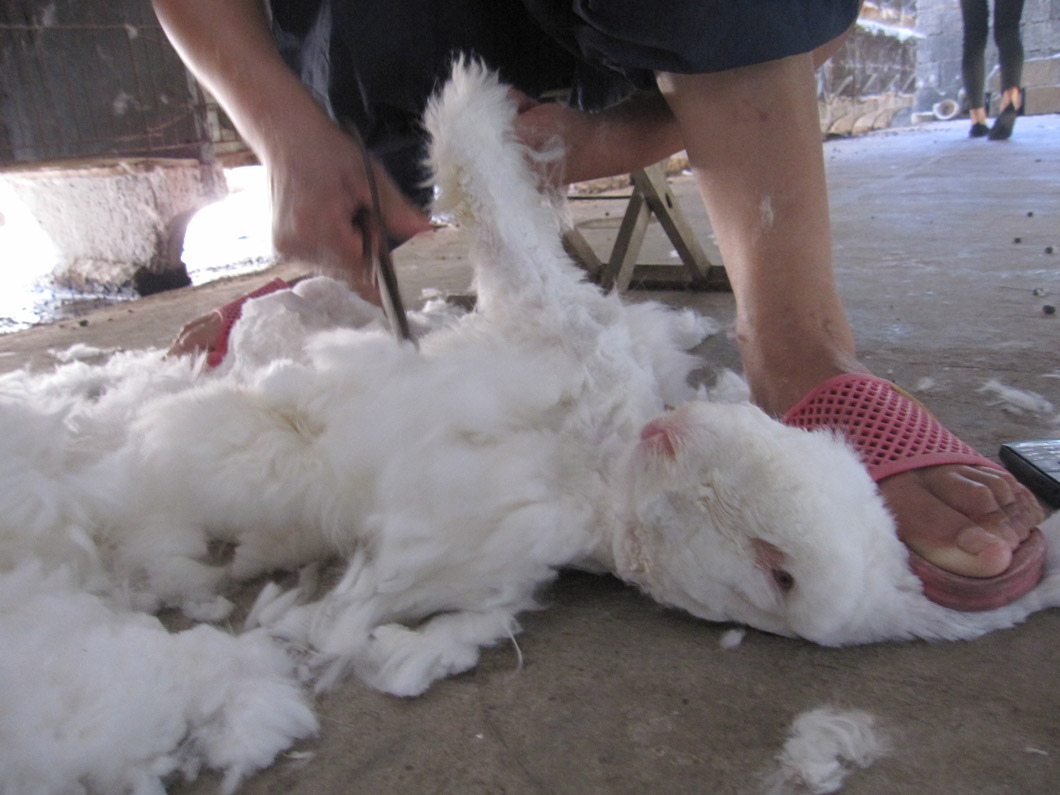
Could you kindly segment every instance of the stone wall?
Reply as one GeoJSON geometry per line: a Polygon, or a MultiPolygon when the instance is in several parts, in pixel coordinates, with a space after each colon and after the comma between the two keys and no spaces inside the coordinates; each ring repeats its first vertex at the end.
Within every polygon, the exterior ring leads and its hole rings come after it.
{"type": "Polygon", "coordinates": [[[822,130],[830,136],[849,135],[889,126],[900,114],[907,118],[913,104],[916,87],[916,67],[920,35],[916,30],[917,0],[866,0],[856,27],[841,49],[819,71],[819,101],[822,130]]]}
{"type": "Polygon", "coordinates": [[[225,194],[224,176],[217,164],[203,164],[196,160],[131,158],[113,159],[94,158],[86,161],[63,160],[24,168],[15,165],[0,169],[0,183],[8,185],[55,245],[60,259],[51,277],[55,284],[85,293],[133,292],[143,296],[191,283],[180,258],[185,231],[195,212],[225,194]]]}
{"type": "MultiPolygon", "coordinates": [[[[946,99],[953,100],[965,107],[961,74],[962,39],[963,31],[959,0],[919,0],[917,30],[922,36],[919,46],[916,74],[918,87],[916,92],[915,111],[929,113],[935,104],[946,99]]],[[[1025,52],[1024,85],[1027,89],[1026,113],[1060,113],[1060,0],[1025,0],[1021,31],[1025,52]]],[[[991,32],[986,51],[988,79],[987,91],[998,92],[997,53],[991,32]]]]}
{"type": "Polygon", "coordinates": [[[180,257],[184,231],[194,211],[226,194],[221,164],[228,153],[246,151],[225,116],[193,80],[164,35],[148,0],[0,0],[0,181],[13,189],[7,192],[31,212],[61,256],[53,281],[60,285],[85,292],[135,291],[141,295],[189,283],[180,257]]]}

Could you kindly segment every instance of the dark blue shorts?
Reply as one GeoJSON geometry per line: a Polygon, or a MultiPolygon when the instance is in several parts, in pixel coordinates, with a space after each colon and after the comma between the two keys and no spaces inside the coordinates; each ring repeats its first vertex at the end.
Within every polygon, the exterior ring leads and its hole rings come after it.
{"type": "Polygon", "coordinates": [[[655,90],[654,72],[715,72],[810,51],[842,34],[856,19],[861,0],[271,0],[275,37],[283,55],[340,121],[357,124],[366,140],[408,192],[421,180],[422,137],[417,124],[429,95],[444,81],[455,53],[475,53],[507,81],[534,97],[553,90],[569,90],[571,103],[590,110],[605,107],[636,91],[655,90]]]}
{"type": "Polygon", "coordinates": [[[521,0],[543,31],[574,55],[578,63],[616,75],[635,88],[646,89],[653,87],[655,71],[690,73],[717,72],[807,52],[838,37],[855,22],[861,0],[521,0]]]}

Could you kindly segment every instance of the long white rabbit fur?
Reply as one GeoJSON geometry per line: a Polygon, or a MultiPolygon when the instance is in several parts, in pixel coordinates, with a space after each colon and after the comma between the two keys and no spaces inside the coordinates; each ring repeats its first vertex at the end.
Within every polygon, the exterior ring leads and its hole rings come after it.
{"type": "Polygon", "coordinates": [[[473,667],[481,649],[517,632],[516,614],[535,606],[535,594],[565,565],[609,570],[659,600],[709,620],[732,621],[833,646],[898,638],[965,639],[1018,622],[1034,610],[1060,602],[1055,563],[1041,586],[1014,606],[969,616],[926,601],[875,486],[848,445],[828,432],[788,429],[748,403],[714,403],[696,396],[688,376],[700,363],[686,352],[704,336],[700,318],[650,302],[630,304],[587,283],[561,249],[555,207],[538,192],[530,152],[513,137],[515,106],[504,84],[477,63],[461,63],[427,112],[440,211],[452,214],[469,230],[478,301],[476,312],[422,334],[418,347],[397,343],[379,327],[376,311],[324,278],[248,303],[222,369],[187,384],[172,375],[173,394],[126,402],[105,425],[124,443],[55,480],[70,511],[55,507],[56,525],[18,548],[39,550],[47,533],[84,527],[102,567],[147,611],[173,604],[204,620],[225,614],[222,588],[276,569],[293,569],[336,557],[346,562],[341,579],[320,599],[308,589],[265,589],[251,622],[311,652],[321,686],[351,671],[376,688],[399,695],[421,694],[436,679],[473,667]],[[216,541],[233,545],[231,560],[219,563],[209,554],[216,541]]]}

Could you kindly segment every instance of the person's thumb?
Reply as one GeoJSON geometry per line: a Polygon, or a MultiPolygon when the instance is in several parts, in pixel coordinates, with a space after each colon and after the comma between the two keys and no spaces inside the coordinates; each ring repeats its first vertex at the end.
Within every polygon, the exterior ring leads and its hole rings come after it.
{"type": "Polygon", "coordinates": [[[403,242],[422,232],[430,230],[430,216],[407,197],[381,169],[376,169],[380,206],[387,233],[390,238],[398,242],[403,242]]]}

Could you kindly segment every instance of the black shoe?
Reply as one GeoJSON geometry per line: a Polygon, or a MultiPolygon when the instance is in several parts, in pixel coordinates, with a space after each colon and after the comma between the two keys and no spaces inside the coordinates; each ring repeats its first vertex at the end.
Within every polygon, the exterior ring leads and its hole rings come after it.
{"type": "Polygon", "coordinates": [[[979,122],[975,122],[971,127],[969,131],[969,137],[976,138],[987,136],[990,131],[986,124],[979,122]]]}
{"type": "Polygon", "coordinates": [[[1018,115],[1018,111],[1012,104],[1003,109],[998,115],[993,126],[990,131],[988,136],[990,140],[1006,140],[1011,136],[1016,119],[1018,115]]]}

